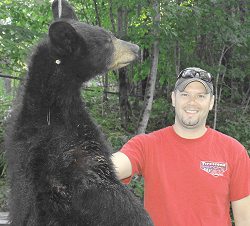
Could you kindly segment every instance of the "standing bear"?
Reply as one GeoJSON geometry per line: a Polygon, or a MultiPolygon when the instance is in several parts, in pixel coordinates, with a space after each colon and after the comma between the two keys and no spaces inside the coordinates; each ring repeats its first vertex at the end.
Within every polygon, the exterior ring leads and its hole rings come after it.
{"type": "Polygon", "coordinates": [[[131,226],[143,226],[154,225],[140,203],[116,177],[110,158],[110,150],[102,134],[88,114],[81,98],[81,87],[83,83],[99,74],[105,73],[109,70],[116,69],[127,65],[136,58],[139,50],[138,46],[115,38],[112,34],[99,27],[89,25],[78,21],[74,11],[70,5],[64,0],[55,0],[52,5],[52,9],[55,21],[50,25],[48,35],[35,49],[30,60],[27,76],[10,117],[6,134],[6,148],[10,189],[10,221],[13,226],[131,226]]]}

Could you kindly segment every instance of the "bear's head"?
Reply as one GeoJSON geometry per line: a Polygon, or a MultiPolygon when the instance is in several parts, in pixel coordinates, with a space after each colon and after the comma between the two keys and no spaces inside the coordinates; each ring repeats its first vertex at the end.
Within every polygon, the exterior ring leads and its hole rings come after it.
{"type": "Polygon", "coordinates": [[[53,16],[55,21],[50,25],[49,32],[49,40],[51,56],[57,64],[69,65],[70,69],[75,75],[83,81],[87,81],[92,77],[98,74],[102,74],[110,70],[118,69],[127,65],[133,61],[138,57],[139,48],[137,45],[118,39],[111,33],[97,26],[94,26],[78,21],[77,17],[72,7],[65,0],[55,0],[52,5],[53,16]]]}

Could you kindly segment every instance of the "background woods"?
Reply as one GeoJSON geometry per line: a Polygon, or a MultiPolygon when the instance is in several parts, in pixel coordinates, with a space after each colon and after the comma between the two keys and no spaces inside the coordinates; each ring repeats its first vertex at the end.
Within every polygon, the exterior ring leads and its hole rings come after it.
{"type": "MultiPolygon", "coordinates": [[[[101,26],[113,32],[116,37],[136,43],[141,47],[141,56],[137,63],[106,75],[102,76],[88,84],[84,84],[83,91],[87,106],[103,129],[115,150],[119,149],[124,142],[136,133],[148,132],[169,125],[173,123],[173,110],[171,106],[170,95],[174,85],[176,75],[184,68],[190,66],[196,66],[206,69],[214,75],[216,101],[215,108],[211,113],[208,121],[208,125],[237,138],[250,152],[250,7],[249,0],[154,0],[124,0],[71,0],[70,2],[75,6],[79,19],[90,24],[101,26]]],[[[22,79],[27,70],[27,58],[31,54],[33,45],[46,34],[50,22],[52,18],[49,0],[1,0],[0,5],[0,74],[11,76],[22,79]]],[[[3,142],[4,121],[19,83],[18,79],[0,78],[0,142],[3,142]]],[[[4,151],[1,147],[0,169],[4,178],[5,170],[4,151]]],[[[134,189],[142,189],[136,183],[134,189]]]]}

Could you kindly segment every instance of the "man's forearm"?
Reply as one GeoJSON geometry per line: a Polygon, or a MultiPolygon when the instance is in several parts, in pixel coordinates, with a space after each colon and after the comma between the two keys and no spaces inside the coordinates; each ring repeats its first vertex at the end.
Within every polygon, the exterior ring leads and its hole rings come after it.
{"type": "Polygon", "coordinates": [[[240,200],[232,202],[232,205],[233,213],[235,221],[235,226],[250,226],[250,195],[240,200]]]}
{"type": "Polygon", "coordinates": [[[250,226],[250,220],[246,220],[246,221],[235,222],[235,226],[250,226]]]}

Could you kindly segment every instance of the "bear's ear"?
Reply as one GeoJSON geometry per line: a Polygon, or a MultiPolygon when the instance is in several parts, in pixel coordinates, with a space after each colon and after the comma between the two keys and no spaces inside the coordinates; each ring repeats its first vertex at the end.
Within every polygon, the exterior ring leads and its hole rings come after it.
{"type": "Polygon", "coordinates": [[[71,54],[76,51],[79,45],[80,39],[79,34],[78,36],[77,32],[74,27],[73,27],[68,23],[64,21],[57,21],[53,23],[52,23],[49,28],[49,37],[52,44],[57,53],[61,56],[66,56],[71,54]]]}
{"type": "Polygon", "coordinates": [[[69,4],[67,1],[63,0],[54,0],[52,4],[52,9],[54,20],[56,20],[60,18],[71,19],[79,21],[73,9],[69,4]]]}

